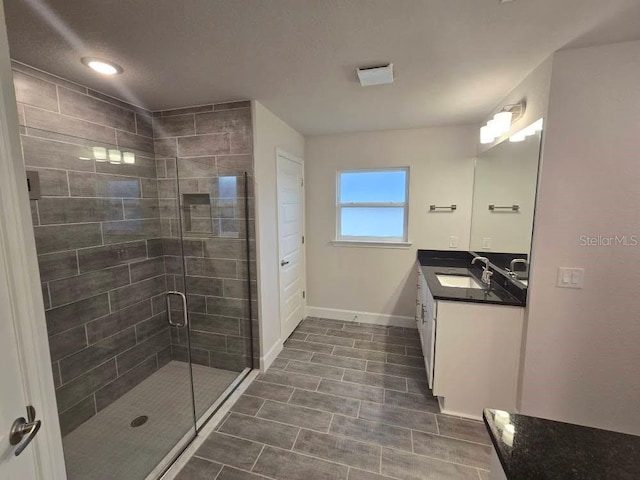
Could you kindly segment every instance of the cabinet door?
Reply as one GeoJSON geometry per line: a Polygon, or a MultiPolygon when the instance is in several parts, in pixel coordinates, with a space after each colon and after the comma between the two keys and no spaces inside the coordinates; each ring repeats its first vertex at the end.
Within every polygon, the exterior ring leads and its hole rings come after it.
{"type": "MultiPolygon", "coordinates": [[[[429,388],[433,388],[435,349],[435,344],[436,322],[435,315],[425,307],[424,312],[424,318],[421,330],[422,347],[429,388]]],[[[434,303],[432,307],[434,312],[437,311],[437,304],[434,303]]]]}
{"type": "Polygon", "coordinates": [[[435,363],[434,393],[445,398],[446,413],[481,418],[483,409],[487,407],[510,411],[515,409],[519,365],[523,311],[521,307],[502,306],[459,302],[437,301],[437,343],[435,363]]]}
{"type": "Polygon", "coordinates": [[[420,275],[418,275],[417,291],[416,300],[416,311],[415,318],[419,329],[420,324],[422,305],[421,297],[420,292],[421,291],[420,284],[420,275]]]}

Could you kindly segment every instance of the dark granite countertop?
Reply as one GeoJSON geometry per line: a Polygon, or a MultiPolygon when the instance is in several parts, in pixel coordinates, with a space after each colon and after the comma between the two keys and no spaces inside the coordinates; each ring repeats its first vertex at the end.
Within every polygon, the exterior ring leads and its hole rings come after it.
{"type": "Polygon", "coordinates": [[[516,414],[510,414],[510,422],[515,428],[512,447],[502,440],[502,431],[494,420],[495,410],[485,409],[483,417],[491,439],[508,480],[532,479],[549,480],[556,480],[578,479],[583,480],[608,479],[615,480],[640,479],[640,436],[636,436],[516,414]]]}
{"type": "Polygon", "coordinates": [[[477,282],[481,284],[482,264],[471,265],[471,260],[475,257],[471,252],[457,251],[418,250],[418,260],[430,291],[435,300],[457,301],[522,307],[526,305],[526,291],[516,285],[510,280],[504,277],[501,269],[493,268],[494,274],[491,280],[491,286],[489,290],[484,289],[451,287],[442,286],[438,280],[435,274],[471,275],[477,282]]]}

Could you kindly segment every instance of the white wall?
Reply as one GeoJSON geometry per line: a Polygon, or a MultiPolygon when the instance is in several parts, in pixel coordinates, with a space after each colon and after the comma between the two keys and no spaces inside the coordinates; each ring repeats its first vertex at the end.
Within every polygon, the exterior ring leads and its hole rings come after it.
{"type": "Polygon", "coordinates": [[[521,398],[521,412],[528,414],[636,434],[640,434],[640,264],[640,246],[580,247],[580,235],[639,235],[640,228],[640,41],[591,48],[563,51],[554,55],[548,116],[545,127],[542,166],[534,232],[527,335],[521,398]],[[585,267],[584,289],[579,290],[555,288],[558,266],[585,267]]]}
{"type": "Polygon", "coordinates": [[[308,137],[306,147],[307,282],[309,311],[337,318],[353,318],[357,311],[359,321],[374,320],[388,321],[413,319],[415,314],[416,278],[414,267],[417,249],[449,249],[449,236],[458,236],[459,250],[468,250],[474,164],[477,147],[478,126],[452,127],[370,132],[308,137]],[[410,248],[388,248],[341,246],[331,244],[336,235],[335,228],[336,171],[343,169],[386,167],[392,166],[410,166],[409,233],[410,248]],[[458,208],[454,213],[429,213],[429,204],[444,205],[457,204],[458,208]],[[337,308],[338,312],[322,310],[337,308]]]}
{"type": "Polygon", "coordinates": [[[283,341],[280,337],[279,306],[279,273],[276,185],[276,148],[280,148],[300,158],[304,158],[305,138],[276,116],[260,103],[254,100],[253,109],[255,179],[256,187],[256,207],[258,271],[258,293],[260,328],[261,368],[266,368],[279,352],[283,341]]]}

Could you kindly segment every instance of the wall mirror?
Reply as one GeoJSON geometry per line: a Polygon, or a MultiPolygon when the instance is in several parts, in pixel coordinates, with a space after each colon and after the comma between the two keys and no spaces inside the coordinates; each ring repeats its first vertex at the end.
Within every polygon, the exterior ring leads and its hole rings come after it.
{"type": "Polygon", "coordinates": [[[516,257],[528,259],[530,252],[542,133],[541,129],[542,121],[538,122],[480,154],[476,159],[470,244],[470,250],[490,257],[494,263],[503,268],[508,267],[511,259],[516,257]],[[497,255],[499,253],[510,255],[497,255]]]}

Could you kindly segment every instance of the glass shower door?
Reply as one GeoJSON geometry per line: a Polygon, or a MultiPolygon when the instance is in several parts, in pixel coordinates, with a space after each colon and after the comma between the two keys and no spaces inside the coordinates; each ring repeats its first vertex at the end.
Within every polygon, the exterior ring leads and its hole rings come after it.
{"type": "MultiPolygon", "coordinates": [[[[180,312],[169,321],[166,292],[177,289],[166,269],[166,256],[171,250],[182,251],[182,238],[168,236],[162,220],[162,208],[170,208],[170,199],[160,197],[157,165],[175,164],[175,159],[157,161],[153,148],[143,149],[144,145],[111,144],[95,139],[91,129],[84,138],[71,133],[61,119],[53,131],[35,128],[28,123],[21,133],[25,169],[30,179],[32,218],[39,263],[57,402],[68,478],[144,479],[149,474],[160,473],[196,434],[190,364],[175,361],[171,340],[187,329],[180,312]]],[[[168,181],[178,190],[175,178],[168,181]]],[[[176,196],[173,200],[177,212],[178,204],[176,196]]]]}
{"type": "MultiPolygon", "coordinates": [[[[252,367],[252,312],[255,295],[255,282],[248,281],[255,276],[251,261],[255,247],[250,226],[253,220],[253,186],[250,178],[244,171],[217,163],[215,157],[200,157],[178,158],[176,173],[180,208],[176,219],[182,238],[183,256],[172,261],[176,268],[175,288],[187,296],[188,328],[178,331],[173,352],[180,352],[186,360],[188,354],[192,370],[195,410],[198,426],[204,423],[252,367]]],[[[172,312],[179,313],[174,303],[172,312]]]]}

